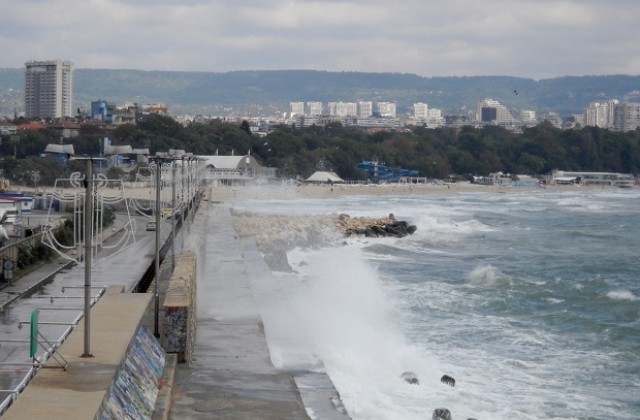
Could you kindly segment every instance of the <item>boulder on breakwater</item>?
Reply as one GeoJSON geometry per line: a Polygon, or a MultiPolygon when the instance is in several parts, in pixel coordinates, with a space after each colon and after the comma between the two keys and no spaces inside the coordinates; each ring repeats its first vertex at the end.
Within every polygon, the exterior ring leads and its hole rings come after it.
{"type": "Polygon", "coordinates": [[[419,380],[416,374],[410,371],[406,371],[401,374],[401,378],[407,382],[407,383],[412,384],[419,385],[419,380]]]}
{"type": "Polygon", "coordinates": [[[433,411],[432,418],[432,420],[452,420],[452,416],[450,411],[446,408],[438,408],[433,411]]]}
{"type": "Polygon", "coordinates": [[[411,225],[405,221],[399,221],[391,214],[385,218],[373,218],[361,217],[353,218],[347,214],[340,214],[338,218],[341,227],[347,236],[356,235],[363,235],[366,237],[396,237],[401,238],[414,233],[417,229],[416,225],[411,225]]]}

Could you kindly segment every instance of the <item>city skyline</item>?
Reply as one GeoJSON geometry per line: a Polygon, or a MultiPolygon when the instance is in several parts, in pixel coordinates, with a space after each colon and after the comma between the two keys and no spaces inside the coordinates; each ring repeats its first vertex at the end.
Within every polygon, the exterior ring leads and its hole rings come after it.
{"type": "Polygon", "coordinates": [[[107,0],[79,3],[68,0],[27,0],[18,3],[4,1],[0,25],[0,41],[4,47],[0,68],[20,68],[25,61],[59,59],[73,61],[75,68],[91,68],[223,72],[241,70],[311,69],[317,70],[412,73],[427,77],[452,76],[503,75],[539,79],[573,75],[640,74],[640,45],[635,41],[640,33],[636,22],[640,19],[640,11],[635,0],[598,1],[594,0],[538,1],[527,0],[474,2],[463,0],[445,2],[408,0],[395,3],[359,0],[226,1],[194,0],[131,0],[107,0]]]}

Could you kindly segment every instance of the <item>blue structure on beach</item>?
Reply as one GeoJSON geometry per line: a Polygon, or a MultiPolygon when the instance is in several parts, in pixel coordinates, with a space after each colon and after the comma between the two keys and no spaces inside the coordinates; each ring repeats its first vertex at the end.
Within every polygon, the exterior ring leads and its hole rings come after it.
{"type": "Polygon", "coordinates": [[[396,182],[403,178],[419,176],[419,171],[414,169],[406,169],[399,167],[393,167],[377,161],[364,161],[356,165],[359,169],[363,170],[364,174],[370,179],[376,182],[384,181],[385,182],[396,182]]]}

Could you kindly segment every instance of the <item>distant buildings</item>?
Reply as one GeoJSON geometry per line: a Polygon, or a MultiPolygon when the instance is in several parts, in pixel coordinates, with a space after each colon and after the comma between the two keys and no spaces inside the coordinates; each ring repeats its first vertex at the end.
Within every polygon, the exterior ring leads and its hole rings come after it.
{"type": "Polygon", "coordinates": [[[588,107],[584,110],[583,116],[584,124],[588,126],[595,126],[608,129],[615,131],[622,131],[624,132],[634,130],[640,127],[640,103],[621,102],[615,99],[611,99],[603,103],[596,102],[590,103],[588,107]]]}
{"type": "Polygon", "coordinates": [[[25,63],[25,113],[27,118],[59,118],[72,116],[73,88],[73,80],[72,63],[68,61],[56,60],[49,61],[29,61],[25,63]]]}

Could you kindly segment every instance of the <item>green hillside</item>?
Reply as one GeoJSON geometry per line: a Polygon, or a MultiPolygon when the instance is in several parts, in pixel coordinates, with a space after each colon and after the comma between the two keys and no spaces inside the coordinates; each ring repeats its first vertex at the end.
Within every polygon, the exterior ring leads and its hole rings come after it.
{"type": "MultiPolygon", "coordinates": [[[[221,73],[89,69],[75,69],[74,74],[74,94],[77,107],[88,108],[91,101],[101,98],[121,104],[127,101],[142,103],[162,102],[167,104],[172,114],[193,113],[220,115],[226,113],[262,115],[277,114],[288,111],[290,101],[351,101],[364,100],[397,102],[399,115],[409,112],[414,102],[426,102],[431,107],[442,109],[446,113],[456,113],[461,110],[475,108],[478,100],[487,97],[498,100],[513,111],[532,109],[538,112],[556,112],[563,116],[581,112],[590,102],[611,99],[640,101],[640,76],[598,76],[568,77],[540,80],[500,76],[448,77],[426,78],[411,74],[385,73],[335,72],[301,70],[271,71],[241,71],[221,73]]],[[[0,114],[11,114],[15,106],[22,110],[24,83],[22,69],[0,69],[0,114]]]]}

